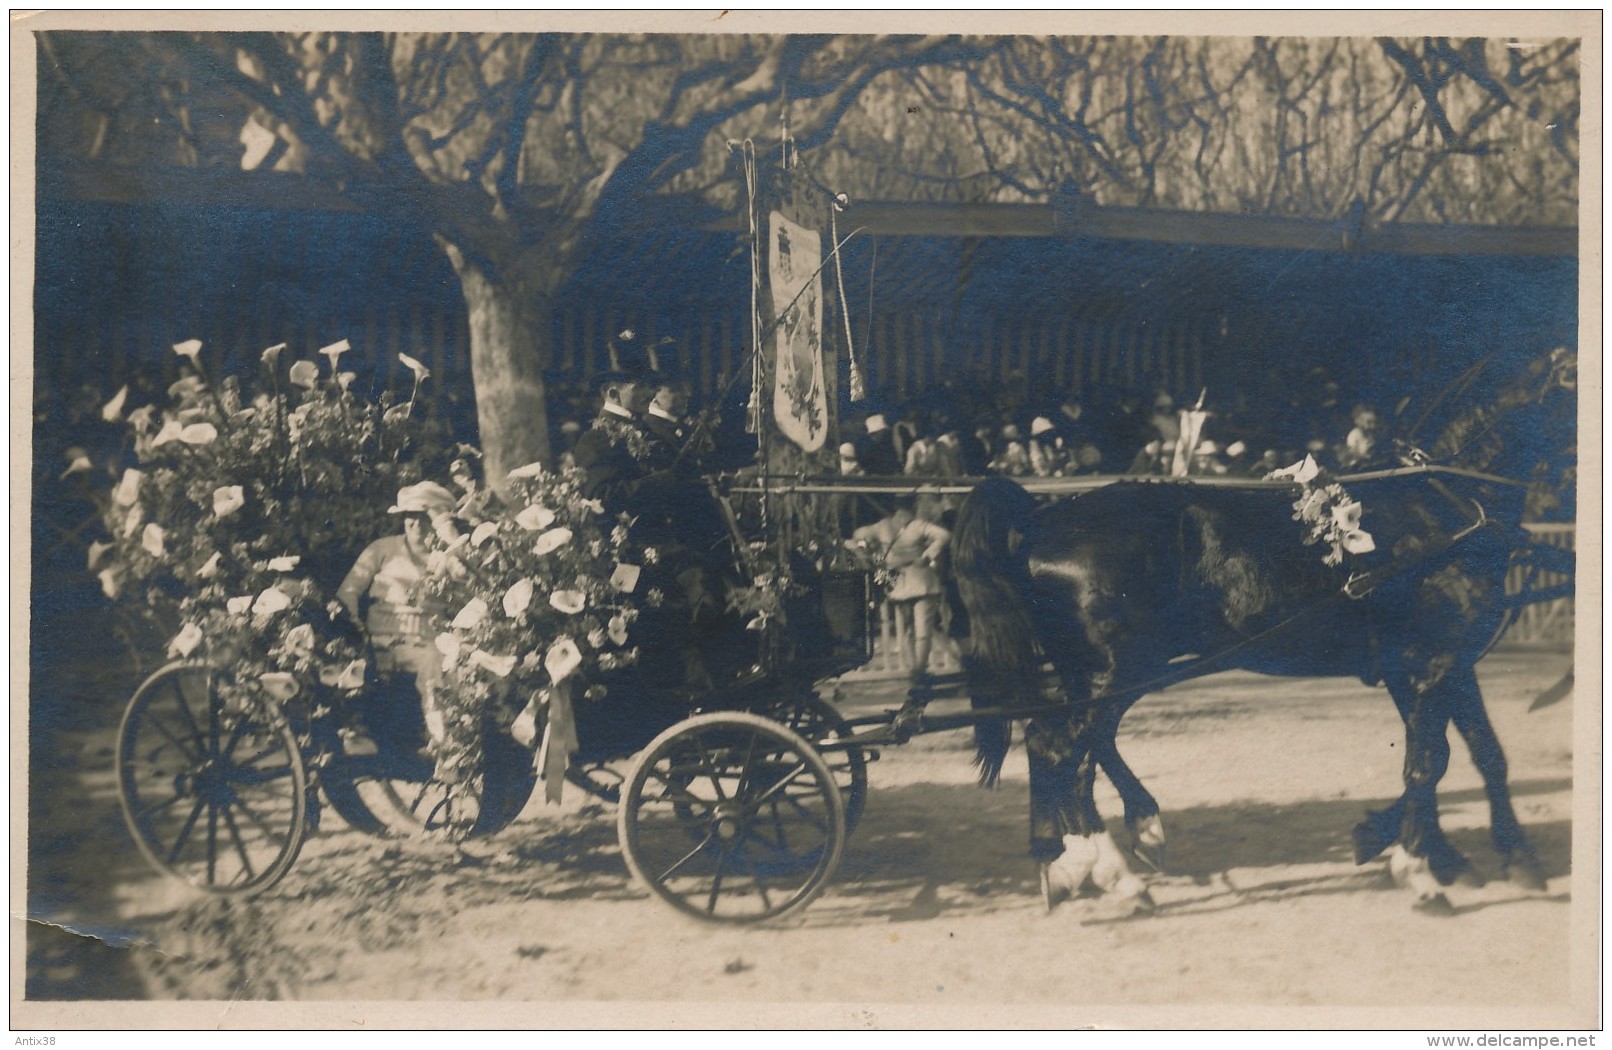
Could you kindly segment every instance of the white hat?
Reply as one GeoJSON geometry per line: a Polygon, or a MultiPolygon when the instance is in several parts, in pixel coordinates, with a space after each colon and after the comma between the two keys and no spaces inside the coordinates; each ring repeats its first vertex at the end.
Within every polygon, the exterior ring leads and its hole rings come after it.
{"type": "Polygon", "coordinates": [[[849,442],[841,443],[838,450],[841,458],[852,459],[856,458],[856,449],[854,444],[849,442]]]}
{"type": "Polygon", "coordinates": [[[1215,442],[1211,440],[1206,440],[1199,444],[1196,450],[1196,454],[1201,455],[1214,455],[1219,453],[1220,449],[1219,445],[1215,442]]]}
{"type": "Polygon", "coordinates": [[[1002,429],[1002,437],[1009,440],[1017,440],[1020,436],[1020,432],[1017,426],[1013,424],[1007,424],[1002,429]]]}
{"type": "Polygon", "coordinates": [[[869,434],[877,433],[886,429],[888,425],[883,414],[873,414],[868,417],[866,421],[866,429],[869,434]]]}
{"type": "Polygon", "coordinates": [[[405,487],[399,491],[396,505],[388,509],[388,514],[402,514],[417,513],[434,514],[455,509],[456,504],[452,494],[442,486],[436,483],[428,481],[405,487]]]}
{"type": "Polygon", "coordinates": [[[1037,436],[1054,430],[1055,428],[1051,421],[1045,417],[1038,417],[1033,420],[1030,428],[1032,436],[1037,436]]]}

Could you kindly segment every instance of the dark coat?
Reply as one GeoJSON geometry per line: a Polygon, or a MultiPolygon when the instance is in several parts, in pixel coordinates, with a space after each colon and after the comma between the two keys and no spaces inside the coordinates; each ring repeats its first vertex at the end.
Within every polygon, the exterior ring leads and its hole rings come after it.
{"type": "Polygon", "coordinates": [[[650,438],[651,453],[649,463],[652,469],[660,470],[671,469],[674,465],[684,467],[692,465],[680,461],[687,438],[686,426],[661,416],[646,414],[640,421],[650,438]]]}
{"type": "MultiPolygon", "coordinates": [[[[582,434],[572,452],[575,465],[584,472],[583,492],[586,497],[599,500],[611,516],[624,512],[640,516],[647,508],[663,505],[673,481],[670,471],[652,469],[648,456],[641,463],[625,442],[613,439],[609,431],[596,425],[582,434]]],[[[636,422],[620,420],[628,426],[637,426],[636,422]]]]}
{"type": "Polygon", "coordinates": [[[864,473],[870,476],[894,476],[903,474],[904,466],[895,448],[893,432],[888,428],[877,433],[866,435],[858,445],[857,457],[864,473]]]}

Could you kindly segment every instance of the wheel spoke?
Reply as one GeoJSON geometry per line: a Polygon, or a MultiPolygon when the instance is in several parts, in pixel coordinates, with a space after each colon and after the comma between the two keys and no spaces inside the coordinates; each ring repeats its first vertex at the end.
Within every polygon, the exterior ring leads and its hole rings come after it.
{"type": "Polygon", "coordinates": [[[210,885],[216,883],[217,841],[218,806],[215,800],[209,799],[208,804],[207,872],[207,880],[210,885]]]}
{"type": "Polygon", "coordinates": [[[183,715],[193,737],[199,739],[202,735],[201,727],[197,721],[182,688],[183,679],[176,677],[169,687],[175,698],[177,707],[183,715]]]}
{"type": "Polygon", "coordinates": [[[715,831],[709,831],[701,842],[659,875],[659,881],[663,882],[690,860],[706,849],[714,837],[715,831]]]}
{"type": "Polygon", "coordinates": [[[189,737],[175,735],[167,726],[148,709],[144,714],[144,722],[151,725],[160,734],[178,748],[183,756],[193,764],[200,759],[200,752],[194,749],[194,745],[199,743],[199,733],[193,732],[189,737]]]}
{"type": "Polygon", "coordinates": [[[657,769],[650,769],[650,775],[661,782],[671,794],[662,794],[659,799],[691,806],[698,806],[708,811],[712,806],[712,802],[700,798],[687,790],[687,786],[671,779],[670,774],[661,772],[657,769]]]}
{"type": "Polygon", "coordinates": [[[716,904],[720,894],[725,863],[730,851],[720,847],[706,907],[707,914],[715,914],[716,904]]]}
{"type": "Polygon", "coordinates": [[[203,798],[198,798],[187,819],[175,839],[168,853],[167,862],[171,865],[175,863],[180,852],[186,844],[203,808],[207,805],[207,800],[203,798]]]}
{"type": "Polygon", "coordinates": [[[767,884],[756,865],[747,855],[743,855],[742,859],[751,872],[751,876],[762,899],[763,908],[770,913],[772,909],[771,896],[768,891],[767,884]]]}
{"type": "Polygon", "coordinates": [[[277,832],[259,816],[245,799],[237,797],[238,806],[247,817],[263,834],[268,840],[273,841],[277,832]]]}
{"type": "Polygon", "coordinates": [[[133,814],[138,821],[154,815],[159,811],[172,806],[186,797],[175,792],[166,798],[144,805],[133,814]]]}
{"type": "Polygon", "coordinates": [[[245,870],[248,883],[256,879],[256,871],[248,855],[231,809],[224,809],[226,826],[239,857],[245,870]]]}
{"type": "Polygon", "coordinates": [[[798,763],[793,770],[770,787],[754,800],[749,803],[751,807],[757,807],[766,802],[775,795],[795,781],[807,768],[804,763],[798,763]]]}
{"type": "Polygon", "coordinates": [[[826,835],[829,827],[815,814],[809,810],[797,799],[793,796],[786,794],[783,799],[795,808],[801,816],[826,835]]]}
{"type": "Polygon", "coordinates": [[[716,771],[718,767],[712,760],[703,740],[695,736],[694,743],[700,754],[701,766],[704,775],[711,781],[719,802],[727,801],[728,797],[722,789],[720,782],[720,773],[716,771]]]}

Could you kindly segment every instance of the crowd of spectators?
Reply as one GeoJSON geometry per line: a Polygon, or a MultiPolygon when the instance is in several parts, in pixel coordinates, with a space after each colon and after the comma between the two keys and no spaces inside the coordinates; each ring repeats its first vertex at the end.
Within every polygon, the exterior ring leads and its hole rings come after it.
{"type": "Polygon", "coordinates": [[[1170,474],[1260,477],[1310,455],[1330,470],[1347,470],[1381,457],[1383,437],[1380,411],[1367,400],[1345,405],[1337,383],[1316,369],[1301,382],[1289,386],[1283,398],[1256,403],[1245,397],[1216,398],[1214,391],[1202,390],[1180,399],[1172,391],[1098,387],[1061,395],[1017,399],[988,384],[946,385],[910,402],[877,401],[851,407],[854,423],[844,429],[838,452],[841,473],[876,476],[978,476],[991,472],[1020,477],[1063,477],[1094,474],[1170,474]]]}

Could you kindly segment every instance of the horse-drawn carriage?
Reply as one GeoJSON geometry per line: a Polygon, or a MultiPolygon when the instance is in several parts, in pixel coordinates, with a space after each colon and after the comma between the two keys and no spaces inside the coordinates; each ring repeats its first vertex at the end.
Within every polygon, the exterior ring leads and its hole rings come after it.
{"type": "MultiPolygon", "coordinates": [[[[890,712],[846,720],[814,687],[870,655],[871,577],[866,573],[821,574],[800,561],[801,589],[782,615],[759,624],[754,663],[697,697],[646,674],[625,684],[626,702],[581,717],[567,780],[617,805],[620,846],[629,869],[657,895],[687,914],[713,921],[757,921],[799,911],[827,886],[864,805],[871,750],[926,732],[975,726],[987,779],[999,769],[1009,722],[1024,719],[1031,760],[1031,843],[1050,905],[1092,876],[1092,865],[1068,861],[1085,840],[1107,836],[1090,794],[1097,767],[1116,783],[1139,847],[1163,847],[1157,804],[1120,757],[1116,740],[1123,713],[1149,691],[1231,666],[1293,676],[1348,675],[1387,685],[1407,727],[1406,795],[1355,829],[1357,859],[1402,850],[1395,867],[1424,906],[1439,907],[1442,885],[1470,870],[1438,830],[1435,790],[1447,759],[1446,727],[1456,725],[1484,776],[1496,846],[1520,880],[1541,878],[1509,800],[1504,763],[1472,671],[1521,597],[1502,593],[1520,542],[1521,485],[1503,474],[1524,444],[1497,429],[1527,427],[1526,412],[1572,379],[1559,366],[1533,372],[1500,402],[1508,414],[1478,408],[1484,441],[1432,446],[1447,465],[1417,463],[1329,480],[1301,474],[1265,481],[1093,478],[1066,487],[1080,491],[1045,507],[1006,478],[971,486],[954,531],[954,566],[973,633],[967,690],[971,708],[898,723],[890,712]]],[[[372,833],[446,827],[471,835],[493,834],[520,814],[535,785],[532,752],[489,721],[479,790],[440,781],[418,750],[418,726],[370,755],[348,752],[341,705],[311,693],[267,709],[234,703],[217,685],[230,668],[182,661],[157,670],[135,693],[123,721],[117,757],[124,812],[140,848],[155,866],[214,894],[257,894],[284,877],[326,802],[354,828],[372,833]]],[[[912,484],[792,479],[773,490],[911,489],[912,484]]],[[[1472,435],[1470,419],[1446,433],[1472,435]]]]}

